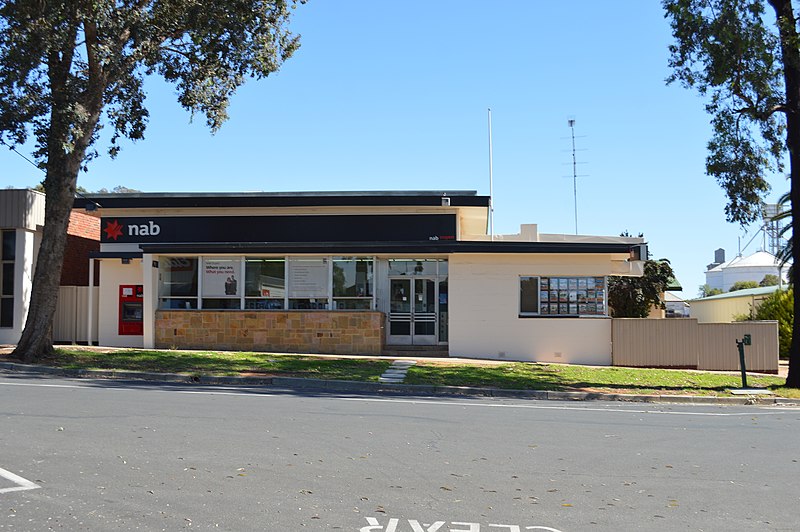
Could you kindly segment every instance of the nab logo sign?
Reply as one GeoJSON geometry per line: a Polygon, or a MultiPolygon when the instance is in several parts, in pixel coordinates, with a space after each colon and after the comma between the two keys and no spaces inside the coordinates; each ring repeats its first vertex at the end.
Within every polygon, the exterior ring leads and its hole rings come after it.
{"type": "Polygon", "coordinates": [[[147,223],[139,224],[130,224],[126,226],[121,225],[118,220],[115,219],[107,222],[103,231],[106,235],[106,240],[111,240],[118,241],[119,237],[131,236],[155,236],[159,235],[162,228],[151,220],[147,223]],[[122,230],[127,228],[127,234],[122,230]]]}

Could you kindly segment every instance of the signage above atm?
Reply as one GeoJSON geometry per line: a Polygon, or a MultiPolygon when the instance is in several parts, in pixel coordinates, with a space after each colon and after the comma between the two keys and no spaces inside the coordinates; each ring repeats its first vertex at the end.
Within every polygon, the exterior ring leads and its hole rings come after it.
{"type": "Polygon", "coordinates": [[[196,216],[174,217],[102,217],[101,243],[211,243],[294,242],[408,242],[456,240],[456,214],[409,214],[405,215],[337,215],[257,216],[196,216]]]}

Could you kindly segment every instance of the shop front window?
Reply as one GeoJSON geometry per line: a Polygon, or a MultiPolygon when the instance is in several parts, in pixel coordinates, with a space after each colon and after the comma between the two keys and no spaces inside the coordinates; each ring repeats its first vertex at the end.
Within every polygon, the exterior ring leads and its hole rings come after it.
{"type": "Polygon", "coordinates": [[[245,262],[245,308],[249,310],[278,310],[283,309],[286,292],[286,267],[284,258],[247,258],[245,262]]]}
{"type": "Polygon", "coordinates": [[[440,266],[443,270],[441,273],[446,275],[447,269],[447,261],[439,259],[389,259],[389,276],[408,276],[421,275],[436,276],[440,266]]]}
{"type": "Polygon", "coordinates": [[[241,296],[243,289],[241,279],[241,259],[237,257],[233,259],[225,258],[203,258],[202,295],[202,309],[235,310],[241,309],[241,296]]]}
{"type": "Polygon", "coordinates": [[[162,257],[159,261],[159,287],[160,309],[198,309],[198,259],[185,257],[162,257]]]}
{"type": "Polygon", "coordinates": [[[606,316],[606,290],[604,277],[541,277],[521,276],[520,281],[520,316],[606,316]]]}
{"type": "Polygon", "coordinates": [[[372,308],[374,284],[374,262],[372,258],[358,257],[337,257],[333,259],[332,273],[333,295],[333,308],[339,310],[368,310],[372,308]]]}
{"type": "Polygon", "coordinates": [[[330,262],[328,258],[289,257],[288,262],[288,296],[290,309],[313,310],[328,309],[328,293],[330,282],[330,271],[329,266],[330,262]]]}

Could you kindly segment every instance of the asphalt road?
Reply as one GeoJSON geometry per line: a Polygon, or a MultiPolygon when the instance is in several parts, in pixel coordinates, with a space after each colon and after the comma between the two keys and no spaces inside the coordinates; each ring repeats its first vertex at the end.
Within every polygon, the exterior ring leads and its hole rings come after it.
{"type": "Polygon", "coordinates": [[[195,386],[76,380],[0,374],[0,530],[224,530],[398,532],[471,532],[670,530],[797,530],[800,519],[800,410],[788,407],[676,406],[592,402],[568,403],[515,400],[302,394],[271,389],[200,388],[195,386]]]}

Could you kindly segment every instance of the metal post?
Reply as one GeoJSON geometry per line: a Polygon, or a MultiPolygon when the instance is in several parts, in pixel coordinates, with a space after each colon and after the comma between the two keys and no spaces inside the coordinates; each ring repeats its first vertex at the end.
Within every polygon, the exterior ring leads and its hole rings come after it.
{"type": "Polygon", "coordinates": [[[744,348],[745,345],[751,345],[751,334],[745,334],[742,340],[735,340],[738,348],[740,361],[740,366],[742,382],[742,389],[748,389],[746,371],[746,366],[744,348]]]}

